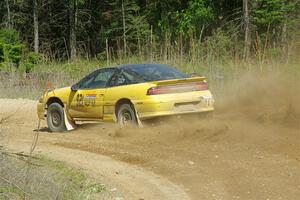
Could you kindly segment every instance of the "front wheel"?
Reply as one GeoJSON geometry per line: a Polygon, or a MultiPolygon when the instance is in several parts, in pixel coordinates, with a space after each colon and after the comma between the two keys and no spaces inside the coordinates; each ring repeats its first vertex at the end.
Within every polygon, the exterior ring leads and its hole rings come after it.
{"type": "Polygon", "coordinates": [[[64,117],[64,110],[62,106],[58,103],[51,103],[47,110],[47,123],[49,128],[51,132],[61,132],[66,130],[65,122],[64,117]]]}
{"type": "Polygon", "coordinates": [[[137,119],[133,106],[129,104],[125,103],[120,106],[117,113],[117,118],[118,122],[122,127],[129,126],[134,126],[138,124],[137,121],[137,119]]]}

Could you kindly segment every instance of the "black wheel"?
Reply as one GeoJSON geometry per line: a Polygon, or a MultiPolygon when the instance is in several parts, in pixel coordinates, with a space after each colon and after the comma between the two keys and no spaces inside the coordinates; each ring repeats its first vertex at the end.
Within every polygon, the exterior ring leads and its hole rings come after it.
{"type": "Polygon", "coordinates": [[[124,103],[126,104],[122,104],[118,109],[117,114],[117,120],[119,124],[123,127],[133,125],[133,126],[137,125],[137,120],[133,106],[127,103],[124,103]]]}
{"type": "Polygon", "coordinates": [[[47,123],[49,128],[51,132],[61,132],[66,130],[66,128],[64,118],[64,110],[62,106],[58,103],[51,103],[47,110],[47,123]]]}

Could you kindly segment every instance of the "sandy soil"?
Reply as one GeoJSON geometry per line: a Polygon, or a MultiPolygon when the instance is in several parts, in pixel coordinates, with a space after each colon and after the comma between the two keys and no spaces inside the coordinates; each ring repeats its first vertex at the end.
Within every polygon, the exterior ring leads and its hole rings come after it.
{"type": "MultiPolygon", "coordinates": [[[[170,119],[163,119],[147,123],[144,128],[119,129],[115,124],[88,124],[80,125],[78,129],[64,133],[49,133],[43,121],[37,150],[84,169],[90,174],[109,183],[113,187],[118,188],[119,195],[126,199],[210,199],[232,199],[295,200],[300,198],[300,110],[299,106],[300,98],[299,82],[287,81],[278,76],[258,78],[260,77],[245,76],[238,82],[232,82],[225,92],[216,97],[218,104],[213,116],[206,117],[194,116],[175,117],[170,119]]],[[[34,101],[22,100],[0,99],[0,119],[19,110],[2,124],[3,145],[17,150],[24,149],[29,149],[37,124],[37,119],[34,101]]]]}

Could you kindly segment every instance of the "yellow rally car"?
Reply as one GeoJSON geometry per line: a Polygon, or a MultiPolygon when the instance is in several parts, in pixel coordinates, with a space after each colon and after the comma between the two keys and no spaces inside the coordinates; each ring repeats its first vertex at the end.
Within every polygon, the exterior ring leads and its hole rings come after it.
{"type": "Polygon", "coordinates": [[[37,106],[38,115],[40,119],[47,119],[48,126],[51,131],[56,132],[73,129],[76,121],[94,121],[98,120],[105,121],[115,121],[123,126],[129,123],[140,124],[140,120],[163,116],[212,111],[214,102],[213,97],[209,89],[204,77],[192,77],[166,65],[156,64],[127,64],[113,67],[98,69],[85,77],[77,83],[70,87],[48,90],[40,99],[37,106]]]}

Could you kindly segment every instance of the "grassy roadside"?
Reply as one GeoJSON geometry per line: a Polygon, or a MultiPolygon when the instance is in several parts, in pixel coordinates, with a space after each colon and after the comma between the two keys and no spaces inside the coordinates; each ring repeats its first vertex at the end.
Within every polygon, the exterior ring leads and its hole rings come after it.
{"type": "Polygon", "coordinates": [[[300,58],[295,55],[287,59],[280,59],[270,58],[262,61],[258,60],[250,60],[246,62],[241,60],[230,59],[207,62],[187,61],[188,60],[181,61],[177,59],[171,60],[153,60],[155,61],[142,60],[137,57],[131,57],[130,59],[118,60],[108,63],[104,61],[80,59],[70,62],[40,63],[34,67],[33,71],[29,74],[25,74],[21,69],[15,71],[13,66],[7,66],[0,71],[0,98],[25,98],[38,100],[45,88],[47,82],[51,82],[53,86],[57,88],[71,85],[79,80],[90,72],[98,68],[127,63],[147,63],[151,62],[168,64],[186,73],[196,73],[206,76],[209,82],[211,90],[216,94],[223,90],[225,84],[237,79],[242,75],[246,73],[264,74],[273,73],[278,73],[289,76],[289,78],[294,79],[300,76],[300,58]]]}
{"type": "Polygon", "coordinates": [[[77,169],[71,167],[62,162],[53,160],[45,156],[39,156],[34,158],[31,166],[27,172],[27,164],[24,159],[24,157],[9,153],[9,154],[2,151],[0,154],[0,199],[24,199],[24,192],[26,192],[30,199],[94,199],[98,199],[100,194],[105,191],[104,186],[98,183],[89,177],[83,172],[77,169]],[[27,183],[25,180],[26,173],[29,173],[27,183]]]}

